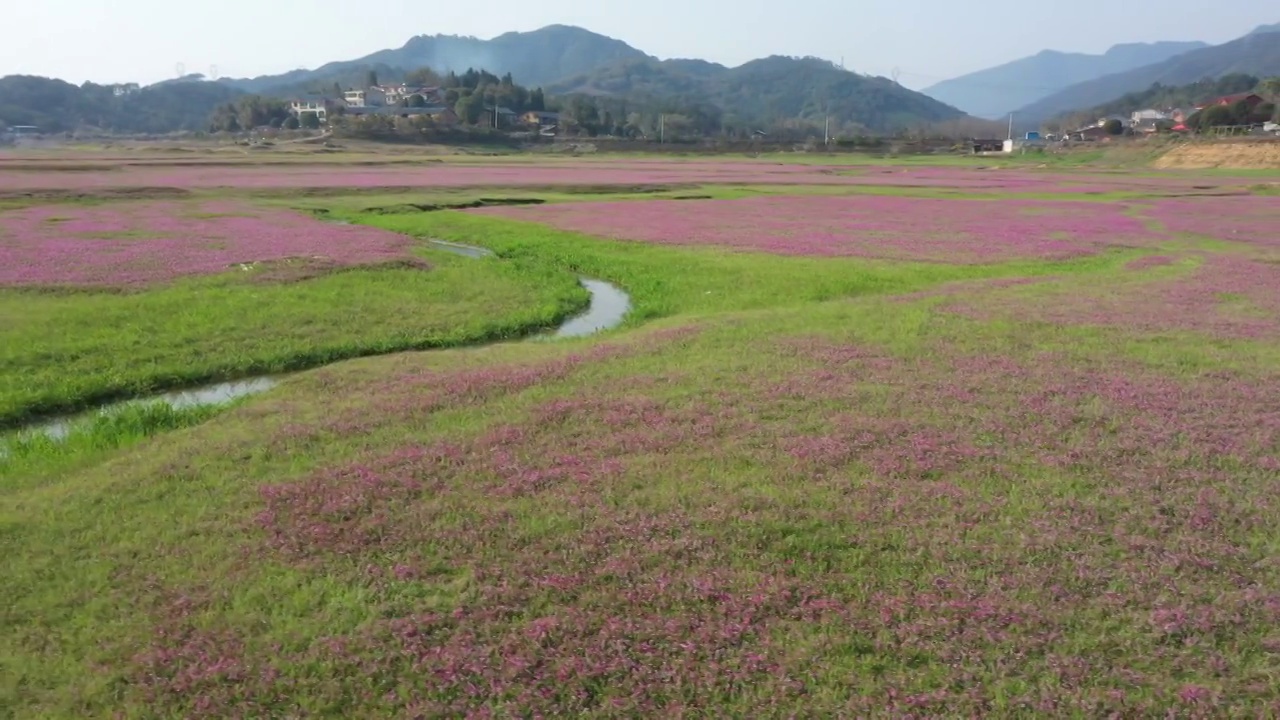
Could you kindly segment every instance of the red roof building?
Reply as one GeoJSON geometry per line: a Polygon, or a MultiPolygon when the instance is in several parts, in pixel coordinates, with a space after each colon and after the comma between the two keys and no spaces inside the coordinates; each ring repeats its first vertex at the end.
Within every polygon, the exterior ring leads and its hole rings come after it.
{"type": "Polygon", "coordinates": [[[1203,104],[1195,106],[1197,110],[1202,110],[1207,107],[1216,105],[1231,106],[1242,101],[1246,102],[1248,106],[1251,110],[1263,102],[1263,98],[1255,93],[1239,93],[1231,95],[1224,96],[1203,104]]]}

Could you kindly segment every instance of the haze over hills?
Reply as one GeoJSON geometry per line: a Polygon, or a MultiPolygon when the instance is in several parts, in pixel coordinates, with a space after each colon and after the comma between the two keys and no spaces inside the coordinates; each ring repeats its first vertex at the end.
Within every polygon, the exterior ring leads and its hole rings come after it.
{"type": "Polygon", "coordinates": [[[884,78],[872,78],[845,71],[824,60],[773,56],[732,68],[700,59],[659,60],[625,43],[578,27],[553,24],[535,31],[506,33],[490,40],[442,35],[413,37],[400,48],[380,51],[352,60],[329,63],[313,70],[297,70],[285,74],[218,81],[242,91],[278,95],[327,90],[332,84],[351,85],[368,70],[375,70],[380,78],[395,78],[412,69],[428,66],[440,73],[478,68],[500,75],[511,73],[523,86],[543,86],[556,95],[601,95],[651,104],[672,100],[683,106],[713,104],[730,120],[768,124],[794,119],[824,119],[828,110],[836,127],[848,122],[876,131],[889,131],[908,126],[963,119],[965,113],[884,78]]]}
{"type": "Polygon", "coordinates": [[[941,82],[923,89],[923,93],[976,117],[991,118],[1003,117],[1011,110],[1022,107],[1077,83],[1161,61],[1191,50],[1208,47],[1207,43],[1197,41],[1122,44],[1114,46],[1101,55],[1045,50],[1035,55],[941,82]]]}
{"type": "Polygon", "coordinates": [[[728,122],[767,124],[783,117],[823,123],[829,115],[837,129],[842,122],[853,122],[875,131],[891,131],[904,126],[960,120],[967,116],[957,109],[884,78],[868,77],[849,72],[823,59],[770,56],[732,68],[701,60],[679,59],[664,61],[649,59],[621,61],[547,87],[550,92],[560,95],[581,93],[642,101],[668,97],[688,102],[708,102],[722,108],[728,122]]]}
{"type": "Polygon", "coordinates": [[[1154,84],[1177,86],[1239,73],[1263,77],[1280,75],[1280,24],[1259,26],[1248,35],[1223,44],[1194,50],[1174,56],[1163,61],[1078,83],[1015,110],[1015,125],[1026,128],[1032,128],[1053,117],[1103,105],[1128,93],[1145,90],[1154,84]]]}
{"type": "Polygon", "coordinates": [[[406,70],[429,67],[441,73],[452,71],[460,73],[469,68],[482,69],[498,75],[510,73],[527,86],[547,85],[622,60],[649,59],[648,55],[618,40],[577,27],[562,25],[551,25],[534,31],[505,33],[490,40],[446,35],[422,35],[411,38],[400,48],[379,51],[358,59],[328,63],[313,70],[301,69],[282,74],[221,81],[248,92],[261,92],[273,87],[302,83],[378,65],[406,70]]]}

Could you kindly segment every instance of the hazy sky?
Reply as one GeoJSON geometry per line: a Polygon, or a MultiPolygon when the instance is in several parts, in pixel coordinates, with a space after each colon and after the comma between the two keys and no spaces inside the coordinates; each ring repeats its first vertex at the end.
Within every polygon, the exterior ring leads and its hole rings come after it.
{"type": "Polygon", "coordinates": [[[1227,41],[1280,18],[1280,8],[1269,2],[1205,2],[1201,0],[1146,0],[1089,5],[1003,0],[976,3],[939,0],[757,2],[752,0],[652,0],[608,3],[579,0],[486,0],[482,2],[317,0],[12,0],[1,11],[0,76],[19,73],[55,76],[74,82],[152,82],[174,76],[178,61],[190,72],[207,73],[214,64],[220,76],[254,76],[360,57],[373,51],[402,45],[412,35],[446,33],[488,38],[509,30],[531,30],[552,23],[577,25],[620,39],[657,57],[698,57],[732,65],[770,54],[811,55],[844,62],[848,69],[888,76],[898,67],[902,84],[915,88],[1046,49],[1100,53],[1114,43],[1162,40],[1227,41]]]}

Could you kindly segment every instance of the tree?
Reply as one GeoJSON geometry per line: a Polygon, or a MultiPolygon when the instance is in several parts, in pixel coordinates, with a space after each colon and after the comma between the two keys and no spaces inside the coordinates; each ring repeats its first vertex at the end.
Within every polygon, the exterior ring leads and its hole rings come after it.
{"type": "Polygon", "coordinates": [[[1270,98],[1275,101],[1280,102],[1280,75],[1262,80],[1259,84],[1259,92],[1264,96],[1270,98]]]}
{"type": "Polygon", "coordinates": [[[341,85],[339,82],[335,81],[332,86],[331,90],[334,98],[341,99],[344,95],[344,93],[341,85]]]}
{"type": "Polygon", "coordinates": [[[288,130],[296,130],[300,127],[300,123],[297,117],[291,116],[285,120],[282,125],[283,129],[288,130]]]}
{"type": "Polygon", "coordinates": [[[421,94],[416,93],[409,96],[406,101],[406,107],[419,108],[426,107],[427,105],[425,97],[421,94]]]}
{"type": "Polygon", "coordinates": [[[312,112],[307,112],[305,113],[300,113],[299,119],[299,123],[302,128],[309,129],[318,129],[320,126],[320,122],[318,113],[312,112]]]}
{"type": "Polygon", "coordinates": [[[409,72],[405,77],[404,81],[406,84],[418,87],[436,87],[442,85],[442,79],[438,73],[428,67],[423,67],[409,72]]]}
{"type": "Polygon", "coordinates": [[[479,121],[484,113],[484,99],[482,95],[473,93],[460,97],[454,107],[454,111],[462,122],[474,125],[479,121]]]}
{"type": "Polygon", "coordinates": [[[1198,128],[1205,129],[1224,126],[1228,126],[1236,124],[1235,114],[1230,107],[1223,105],[1215,105],[1205,109],[1196,115],[1196,124],[1198,128]]]}
{"type": "Polygon", "coordinates": [[[1120,120],[1112,118],[1106,121],[1104,125],[1104,129],[1109,135],[1116,136],[1121,135],[1124,130],[1124,125],[1120,120]]]}
{"type": "Polygon", "coordinates": [[[376,70],[368,70],[365,75],[365,88],[376,86],[379,84],[376,70]]]}
{"type": "Polygon", "coordinates": [[[545,98],[543,90],[539,87],[534,89],[530,94],[529,101],[529,110],[541,112],[546,110],[545,98]]]}

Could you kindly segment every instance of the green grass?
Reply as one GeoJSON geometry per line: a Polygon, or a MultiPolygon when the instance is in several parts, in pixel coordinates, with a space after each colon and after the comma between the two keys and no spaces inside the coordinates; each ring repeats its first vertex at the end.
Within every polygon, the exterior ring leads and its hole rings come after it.
{"type": "Polygon", "coordinates": [[[453,346],[519,336],[549,326],[585,306],[588,297],[572,275],[547,267],[524,267],[490,260],[478,261],[424,249],[433,269],[354,269],[286,283],[257,282],[240,277],[219,277],[184,281],[138,292],[40,291],[0,290],[0,428],[40,414],[70,411],[113,399],[142,396],[162,390],[206,381],[300,369],[351,357],[402,350],[453,346]]]}
{"type": "Polygon", "coordinates": [[[632,327],[656,318],[797,305],[871,294],[904,293],[951,281],[1061,273],[1090,272],[1113,269],[1142,253],[1135,251],[1113,252],[1075,260],[1049,263],[1027,261],[967,266],[844,258],[786,258],[758,253],[734,253],[712,248],[702,249],[671,248],[644,243],[613,241],[557,230],[538,224],[454,212],[435,212],[398,215],[352,214],[347,218],[381,228],[422,237],[432,237],[489,248],[514,266],[534,272],[569,271],[614,282],[632,294],[634,311],[627,318],[632,327]]]}
{"type": "Polygon", "coordinates": [[[153,435],[197,425],[227,409],[230,405],[209,405],[178,409],[164,403],[140,402],[72,421],[63,435],[54,437],[41,433],[16,434],[7,439],[0,438],[0,492],[6,493],[34,487],[70,471],[99,462],[116,450],[136,444],[153,435]]]}
{"type": "MultiPolygon", "coordinates": [[[[1025,653],[1008,667],[945,658],[948,649],[1004,657],[1010,646],[972,635],[942,611],[923,609],[920,624],[875,616],[874,625],[905,639],[896,647],[841,621],[783,622],[766,630],[796,672],[805,667],[807,693],[774,695],[788,709],[832,713],[858,695],[884,702],[884,680],[915,694],[949,687],[957,673],[978,672],[992,712],[1049,676],[1058,653],[1148,667],[1154,676],[1135,687],[1104,669],[1051,693],[1067,703],[1117,688],[1143,712],[1170,707],[1178,687],[1207,678],[1207,657],[1183,651],[1164,661],[1161,640],[1147,632],[1149,570],[1132,555],[1086,536],[1036,540],[1017,528],[1071,533],[1073,516],[1100,517],[1146,539],[1139,496],[1098,494],[1094,465],[1066,474],[1037,467],[1032,452],[1013,475],[964,471],[945,479],[876,484],[874,472],[855,464],[815,469],[761,449],[788,437],[827,432],[840,413],[907,419],[918,431],[935,423],[957,423],[966,411],[926,395],[957,351],[1033,359],[1038,352],[1072,352],[1076,363],[1116,364],[1118,335],[1102,331],[974,322],[938,313],[932,300],[900,305],[877,296],[701,317],[701,337],[583,366],[520,391],[462,397],[438,410],[414,409],[413,376],[451,377],[479,368],[537,367],[598,342],[497,347],[359,360],[301,376],[271,394],[182,432],[2,497],[0,526],[14,552],[6,555],[8,630],[0,647],[0,698],[41,716],[213,714],[252,706],[257,714],[279,714],[296,703],[312,714],[335,716],[394,713],[385,685],[398,683],[419,698],[440,698],[438,680],[397,662],[396,642],[367,649],[361,643],[391,619],[486,606],[486,583],[472,579],[476,569],[497,563],[509,573],[503,587],[529,588],[529,607],[505,610],[496,631],[517,649],[527,623],[568,606],[639,616],[655,611],[676,618],[702,611],[673,584],[670,607],[623,601],[663,571],[685,581],[714,576],[746,592],[755,580],[785,566],[784,580],[871,609],[886,598],[925,598],[944,582],[1021,613],[1011,642],[1025,653]],[[625,406],[638,398],[726,429],[710,439],[676,439],[665,455],[624,455],[627,479],[608,486],[559,484],[526,496],[494,495],[492,477],[477,458],[430,493],[357,512],[382,533],[372,544],[298,563],[266,552],[252,518],[261,508],[258,485],[305,479],[351,462],[372,468],[397,447],[473,441],[495,427],[512,425],[529,434],[515,441],[520,464],[593,447],[611,433],[585,419],[547,428],[535,412],[557,398],[625,406]],[[819,396],[761,407],[761,389],[815,369],[769,350],[772,339],[813,336],[883,351],[917,370],[894,384],[870,371],[853,385],[860,400],[819,396]],[[628,536],[609,541],[604,557],[639,558],[640,568],[616,582],[600,574],[583,596],[531,589],[540,572],[572,573],[595,567],[589,538],[613,524],[628,536]],[[162,678],[225,656],[252,678],[244,685],[218,673],[189,685],[164,679],[157,698],[137,684],[138,654],[151,645],[178,649],[162,678]],[[1137,616],[1107,611],[1080,568],[1105,568],[1137,616]],[[385,583],[363,569],[399,565],[433,568],[415,580],[385,583]],[[635,525],[640,517],[691,518],[673,537],[635,525]],[[928,500],[941,484],[999,502],[928,500]],[[269,664],[288,682],[267,693],[256,678],[269,664]],[[328,651],[312,643],[319,637],[346,637],[355,649],[328,651]],[[201,696],[214,704],[202,714],[193,703],[201,696]],[[1070,502],[1075,514],[1059,520],[1061,503],[1070,502]]],[[[1203,349],[1194,338],[1166,337],[1145,343],[1147,364],[1177,378],[1203,349]]],[[[1266,658],[1226,650],[1240,673],[1223,685],[1240,712],[1266,696],[1242,687],[1274,667],[1266,658]]],[[[760,701],[748,689],[688,689],[687,701],[722,714],[750,713],[760,701]]],[[[572,633],[541,650],[555,659],[575,650],[572,633]]],[[[1160,583],[1215,582],[1169,569],[1160,583]]],[[[610,681],[629,692],[653,690],[622,675],[610,681]]],[[[672,421],[661,415],[634,432],[648,433],[672,421]]],[[[1010,410],[984,405],[984,417],[1003,420],[1010,410]]],[[[1260,543],[1275,533],[1261,527],[1248,536],[1260,543]]],[[[1233,572],[1245,572],[1248,557],[1229,561],[1233,572]]],[[[976,633],[997,632],[975,615],[976,633]]],[[[646,344],[646,332],[616,340],[646,344]]],[[[1008,458],[1028,450],[1011,439],[1008,458]]],[[[999,399],[1001,389],[988,387],[985,403],[999,399]]],[[[638,642],[659,631],[636,628],[638,642]]],[[[1244,474],[1239,488],[1259,488],[1244,474]]]]}
{"type": "MultiPolygon", "coordinates": [[[[633,296],[628,326],[600,337],[554,343],[513,343],[349,360],[292,376],[269,393],[224,409],[97,421],[64,445],[37,442],[21,452],[21,471],[0,474],[0,707],[33,717],[456,716],[488,708],[497,716],[789,716],[1264,715],[1276,702],[1280,536],[1273,466],[1280,345],[1272,338],[1232,338],[1022,320],[1018,311],[1180,279],[1197,267],[1191,259],[1134,272],[1123,267],[1138,250],[1068,261],[969,266],[767,256],[609,241],[502,219],[452,212],[374,213],[399,201],[393,196],[334,201],[333,214],[394,231],[490,247],[501,260],[432,259],[459,297],[440,327],[460,327],[466,306],[509,318],[512,303],[582,274],[616,282],[633,296]],[[994,290],[976,281],[947,296],[901,298],[952,281],[1053,275],[1047,282],[994,290]],[[1003,311],[981,320],[950,311],[957,300],[1003,311]]],[[[308,310],[334,327],[296,336],[295,344],[395,327],[389,310],[346,322],[347,305],[297,288],[206,281],[114,300],[138,303],[271,292],[281,318],[308,310]]],[[[363,292],[405,301],[394,282],[347,273],[323,279],[344,299],[363,292]]],[[[1187,240],[1175,250],[1246,251],[1187,240]]],[[[27,294],[23,298],[75,303],[90,297],[27,294]]]]}

